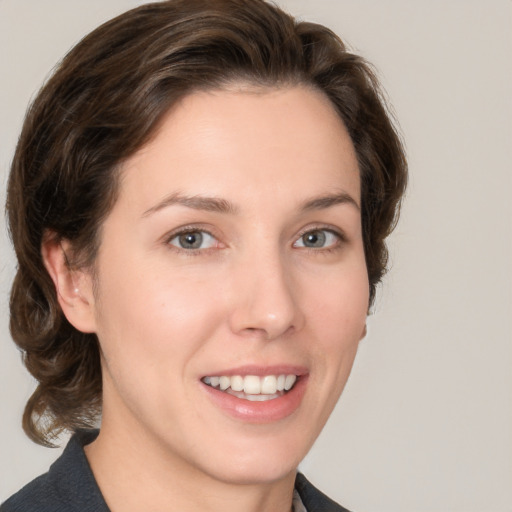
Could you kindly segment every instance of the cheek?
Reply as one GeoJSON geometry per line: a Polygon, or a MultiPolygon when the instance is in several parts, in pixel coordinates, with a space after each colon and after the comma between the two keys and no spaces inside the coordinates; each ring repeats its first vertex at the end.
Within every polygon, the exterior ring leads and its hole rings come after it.
{"type": "Polygon", "coordinates": [[[309,301],[310,321],[314,323],[314,328],[319,332],[330,333],[324,338],[336,346],[350,344],[355,340],[359,341],[363,333],[367,315],[369,296],[369,283],[365,265],[358,264],[327,277],[323,282],[323,286],[309,286],[311,291],[306,294],[310,297],[309,301]]]}
{"type": "Polygon", "coordinates": [[[214,329],[219,314],[216,310],[216,302],[212,298],[213,286],[198,279],[192,279],[184,275],[168,275],[162,270],[148,269],[137,263],[137,272],[124,267],[122,273],[113,269],[106,269],[100,280],[96,312],[97,324],[97,332],[104,355],[109,364],[120,368],[125,367],[132,371],[143,372],[148,367],[153,371],[155,367],[183,365],[188,357],[200,348],[206,334],[214,329]],[[138,364],[144,360],[145,365],[138,364]]]}
{"type": "Polygon", "coordinates": [[[369,286],[366,265],[357,263],[336,274],[332,275],[330,280],[325,282],[320,292],[311,293],[309,305],[309,327],[314,334],[315,344],[310,349],[313,353],[312,358],[321,366],[320,371],[315,374],[319,378],[323,375],[322,385],[330,391],[328,401],[332,406],[336,401],[343,388],[350,373],[357,351],[359,343],[365,333],[369,293],[369,286]]]}

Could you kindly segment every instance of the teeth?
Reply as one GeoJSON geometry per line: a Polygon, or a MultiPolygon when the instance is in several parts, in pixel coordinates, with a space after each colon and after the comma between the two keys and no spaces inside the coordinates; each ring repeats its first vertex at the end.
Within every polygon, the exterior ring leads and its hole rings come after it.
{"type": "Polygon", "coordinates": [[[277,378],[272,375],[268,375],[270,376],[265,376],[261,381],[261,393],[266,394],[275,394],[277,390],[277,378]]]}
{"type": "Polygon", "coordinates": [[[291,389],[294,384],[296,380],[296,376],[294,375],[287,375],[285,381],[284,389],[287,391],[291,389]]]}
{"type": "Polygon", "coordinates": [[[247,399],[254,401],[264,400],[281,396],[283,391],[289,391],[293,386],[298,378],[294,374],[268,375],[262,377],[251,375],[243,377],[239,375],[231,376],[209,376],[202,379],[204,383],[216,388],[218,388],[222,391],[233,392],[236,396],[247,395],[247,399]]]}
{"type": "Polygon", "coordinates": [[[220,376],[220,389],[223,391],[229,388],[231,384],[231,380],[230,378],[226,376],[222,376],[221,378],[220,376]]]}
{"type": "Polygon", "coordinates": [[[232,377],[231,378],[231,384],[230,386],[233,391],[242,391],[244,388],[244,378],[240,376],[234,376],[232,377]]]}
{"type": "Polygon", "coordinates": [[[256,395],[260,394],[261,390],[261,385],[260,378],[256,376],[246,376],[244,379],[244,387],[243,389],[246,394],[256,395]]]}

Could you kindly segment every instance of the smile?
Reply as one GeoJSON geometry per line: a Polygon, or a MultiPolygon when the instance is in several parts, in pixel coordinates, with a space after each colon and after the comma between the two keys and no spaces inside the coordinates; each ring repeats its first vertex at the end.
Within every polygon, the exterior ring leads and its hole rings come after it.
{"type": "Polygon", "coordinates": [[[263,376],[249,375],[243,376],[239,375],[227,376],[207,376],[201,379],[203,383],[216,389],[245,400],[254,401],[266,401],[275,399],[281,397],[288,391],[292,389],[298,377],[293,374],[280,374],[278,375],[267,375],[263,376]]]}

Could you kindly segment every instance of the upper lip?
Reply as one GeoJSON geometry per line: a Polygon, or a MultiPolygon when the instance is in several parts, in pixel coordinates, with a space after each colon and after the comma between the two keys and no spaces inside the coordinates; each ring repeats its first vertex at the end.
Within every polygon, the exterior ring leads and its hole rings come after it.
{"type": "Polygon", "coordinates": [[[260,377],[268,375],[292,375],[300,376],[307,375],[308,371],[306,367],[299,365],[282,364],[276,365],[265,366],[250,364],[232,368],[220,370],[214,370],[203,376],[232,376],[237,375],[244,376],[249,375],[260,376],[260,377]]]}

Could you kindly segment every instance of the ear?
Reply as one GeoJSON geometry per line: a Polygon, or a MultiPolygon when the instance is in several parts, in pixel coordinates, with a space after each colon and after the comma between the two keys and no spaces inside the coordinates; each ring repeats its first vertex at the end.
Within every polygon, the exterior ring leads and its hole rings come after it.
{"type": "Polygon", "coordinates": [[[60,239],[48,233],[44,238],[41,247],[42,260],[55,286],[58,301],[64,314],[69,322],[80,331],[88,333],[96,331],[93,286],[92,277],[89,272],[70,268],[68,256],[72,254],[72,249],[69,241],[60,239]]]}
{"type": "Polygon", "coordinates": [[[365,324],[361,335],[360,341],[361,341],[366,337],[368,332],[367,326],[366,322],[365,324]]]}

